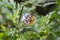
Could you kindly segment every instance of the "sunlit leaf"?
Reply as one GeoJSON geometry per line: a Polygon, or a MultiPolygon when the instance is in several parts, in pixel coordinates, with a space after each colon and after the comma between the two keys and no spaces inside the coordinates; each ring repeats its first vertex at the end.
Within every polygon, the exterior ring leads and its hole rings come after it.
{"type": "Polygon", "coordinates": [[[2,31],[2,33],[0,33],[0,38],[3,38],[4,34],[5,35],[2,31]]]}
{"type": "Polygon", "coordinates": [[[6,29],[6,27],[5,26],[1,24],[1,27],[4,32],[6,29]]]}

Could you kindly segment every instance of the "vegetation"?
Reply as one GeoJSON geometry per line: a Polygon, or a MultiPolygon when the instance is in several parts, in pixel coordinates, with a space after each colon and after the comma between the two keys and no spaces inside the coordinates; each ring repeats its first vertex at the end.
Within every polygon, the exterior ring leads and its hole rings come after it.
{"type": "Polygon", "coordinates": [[[56,0],[57,4],[57,8],[58,7],[57,9],[56,7],[54,11],[50,13],[45,15],[45,16],[40,15],[37,13],[35,7],[36,9],[36,4],[39,4],[37,3],[41,1],[39,0],[40,1],[34,0],[24,1],[23,3],[23,1],[19,3],[17,2],[16,4],[16,1],[12,0],[0,0],[0,40],[60,40],[60,0],[56,0]],[[32,15],[32,13],[34,17],[33,18],[35,17],[34,21],[33,21],[28,25],[24,24],[24,23],[21,19],[23,18],[21,17],[25,15],[23,14],[25,14],[28,13],[32,15]]]}

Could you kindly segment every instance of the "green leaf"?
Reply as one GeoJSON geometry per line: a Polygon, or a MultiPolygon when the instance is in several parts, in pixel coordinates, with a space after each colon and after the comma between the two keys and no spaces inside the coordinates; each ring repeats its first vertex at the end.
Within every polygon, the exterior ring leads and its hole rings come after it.
{"type": "Polygon", "coordinates": [[[6,27],[5,26],[1,24],[1,27],[4,32],[6,29],[6,27]]]}
{"type": "Polygon", "coordinates": [[[2,36],[6,35],[4,33],[0,33],[0,39],[4,37],[2,36]]]}
{"type": "Polygon", "coordinates": [[[57,0],[58,5],[60,6],[60,0],[57,0]]]}
{"type": "Polygon", "coordinates": [[[56,36],[60,37],[60,31],[56,31],[58,32],[55,32],[56,36]]]}
{"type": "Polygon", "coordinates": [[[41,18],[40,22],[40,26],[41,26],[45,25],[49,23],[49,16],[45,16],[41,18]]]}

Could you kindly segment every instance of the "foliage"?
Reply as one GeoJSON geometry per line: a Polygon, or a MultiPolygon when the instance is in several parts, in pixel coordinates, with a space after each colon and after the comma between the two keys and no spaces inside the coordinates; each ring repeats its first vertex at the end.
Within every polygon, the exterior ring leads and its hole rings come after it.
{"type": "Polygon", "coordinates": [[[2,0],[0,1],[0,40],[60,40],[60,8],[59,7],[60,7],[60,1],[59,0],[57,0],[58,5],[57,6],[58,6],[58,8],[56,8],[54,11],[49,14],[48,14],[45,16],[38,15],[38,13],[35,11],[35,5],[39,2],[40,2],[40,0],[39,1],[36,1],[36,0],[30,0],[25,2],[21,2],[20,4],[19,3],[17,3],[17,8],[16,8],[16,2],[13,1],[13,0],[2,0]],[[29,24],[28,26],[25,26],[23,22],[19,20],[24,14],[29,12],[29,13],[33,13],[35,15],[36,21],[35,24],[31,26],[29,24]],[[22,13],[21,12],[22,7],[24,6],[23,10],[22,10],[22,13]],[[21,15],[22,14],[22,15],[21,15]]]}

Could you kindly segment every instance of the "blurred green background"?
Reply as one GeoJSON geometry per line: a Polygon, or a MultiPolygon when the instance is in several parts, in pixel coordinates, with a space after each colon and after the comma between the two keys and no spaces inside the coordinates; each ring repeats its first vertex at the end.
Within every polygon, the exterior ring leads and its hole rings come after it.
{"type": "MultiPolygon", "coordinates": [[[[60,40],[60,0],[56,0],[57,4],[57,8],[53,9],[55,10],[51,12],[51,13],[44,16],[40,15],[36,12],[36,8],[35,10],[37,4],[42,1],[40,0],[19,0],[21,1],[17,0],[13,1],[15,0],[0,0],[0,40],[60,40]],[[35,25],[31,25],[25,26],[24,24],[21,20],[21,17],[26,13],[33,13],[35,15],[36,21],[34,24],[35,25]],[[22,9],[23,7],[23,11],[22,9]]],[[[48,10],[49,10],[49,9],[48,8],[48,10]]]]}

